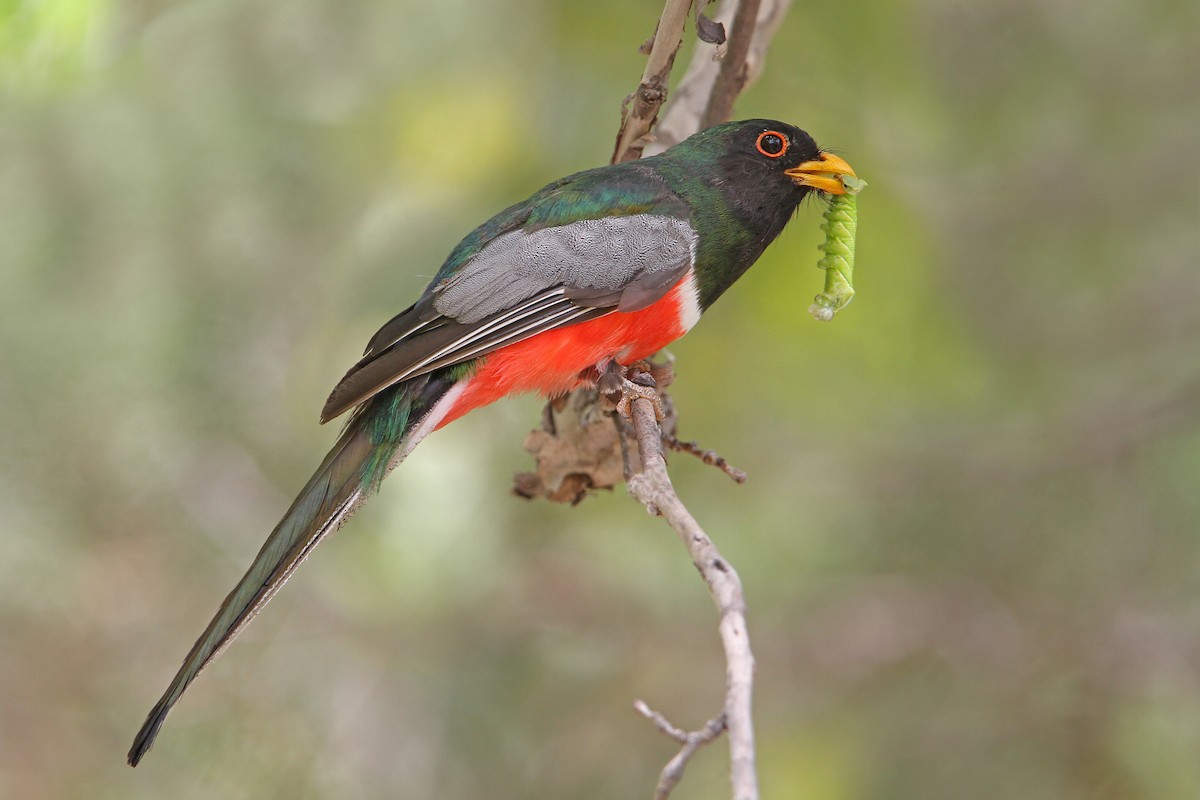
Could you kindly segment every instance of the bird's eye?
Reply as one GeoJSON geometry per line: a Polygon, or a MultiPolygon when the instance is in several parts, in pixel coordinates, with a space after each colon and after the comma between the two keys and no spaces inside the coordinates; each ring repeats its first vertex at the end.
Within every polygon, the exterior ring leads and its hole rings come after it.
{"type": "Polygon", "coordinates": [[[756,142],[756,149],[762,154],[770,158],[778,158],[784,155],[788,147],[788,138],[783,134],[776,131],[767,131],[760,134],[756,142]]]}

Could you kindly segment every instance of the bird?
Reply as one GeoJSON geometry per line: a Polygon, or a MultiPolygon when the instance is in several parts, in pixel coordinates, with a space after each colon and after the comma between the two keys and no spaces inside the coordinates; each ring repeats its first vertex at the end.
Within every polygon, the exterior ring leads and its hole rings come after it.
{"type": "Polygon", "coordinates": [[[554,181],[475,228],[455,247],[419,299],[375,332],[362,357],[334,387],[319,416],[322,424],[350,412],[342,432],[196,642],[134,739],[126,760],[135,767],[152,745],[168,713],[202,669],[228,646],[321,542],[344,523],[379,486],[381,482],[430,432],[507,395],[531,392],[553,397],[596,382],[598,376],[648,357],[688,332],[706,310],[762,255],[810,194],[829,196],[845,193],[842,177],[855,175],[845,159],[819,148],[810,135],[793,125],[771,119],[751,119],[712,126],[653,156],[582,171],[554,181]]]}

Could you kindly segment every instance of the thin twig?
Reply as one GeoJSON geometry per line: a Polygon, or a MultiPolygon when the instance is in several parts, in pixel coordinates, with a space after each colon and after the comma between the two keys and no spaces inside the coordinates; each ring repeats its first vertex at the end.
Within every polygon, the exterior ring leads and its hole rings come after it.
{"type": "Polygon", "coordinates": [[[624,478],[626,481],[639,470],[640,461],[636,464],[630,448],[630,424],[626,418],[615,410],[610,412],[615,428],[621,451],[624,478]]]}
{"type": "Polygon", "coordinates": [[[741,0],[733,19],[732,31],[727,41],[728,47],[706,108],[701,118],[701,129],[707,128],[730,119],[734,102],[747,82],[748,70],[746,62],[754,32],[761,0],[741,0]]]}
{"type": "Polygon", "coordinates": [[[721,470],[738,484],[744,483],[748,477],[746,472],[732,465],[723,457],[713,449],[704,449],[695,441],[682,441],[674,435],[664,432],[662,441],[664,445],[673,451],[687,453],[700,459],[704,464],[715,467],[721,470]]]}
{"type": "MultiPolygon", "coordinates": [[[[638,708],[661,730],[684,745],[663,769],[654,800],[665,800],[678,783],[690,758],[703,745],[729,731],[733,800],[758,800],[751,704],[754,666],[745,620],[745,604],[740,579],[674,492],[662,454],[663,430],[651,399],[625,394],[638,443],[643,471],[626,478],[630,492],[651,514],[662,515],[680,537],[709,588],[719,612],[719,628],[726,658],[726,694],[722,712],[697,732],[687,733],[675,728],[661,715],[639,702],[638,708]]],[[[667,96],[669,77],[693,0],[666,0],[638,89],[627,100],[612,159],[615,163],[658,152],[703,128],[728,118],[738,93],[760,74],[769,43],[793,0],[723,0],[718,17],[733,18],[733,32],[724,60],[718,66],[709,47],[699,45],[676,95],[665,108],[656,143],[650,135],[667,96]]],[[[740,482],[745,476],[711,451],[703,451],[693,443],[680,444],[671,436],[673,444],[718,466],[740,482]]],[[[623,462],[627,476],[633,459],[623,450],[623,462]]]]}
{"type": "Polygon", "coordinates": [[[699,748],[713,741],[727,730],[726,716],[723,712],[707,722],[701,729],[691,732],[686,732],[676,727],[660,713],[651,709],[643,700],[637,700],[634,704],[636,710],[654,723],[659,730],[669,737],[683,744],[678,754],[667,763],[661,772],[659,781],[655,791],[654,800],[666,800],[670,793],[682,778],[687,763],[699,748]]]}
{"type": "MultiPolygon", "coordinates": [[[[716,59],[713,48],[701,45],[695,48],[685,73],[672,90],[669,99],[661,111],[654,132],[654,142],[646,146],[644,155],[654,155],[681,141],[700,129],[700,120],[712,94],[717,76],[724,62],[716,59]]],[[[761,0],[750,48],[745,58],[746,78],[743,90],[753,84],[762,72],[770,44],[792,4],[792,0],[761,0]]],[[[714,18],[728,27],[740,6],[740,0],[723,0],[714,18]]]]}
{"type": "MultiPolygon", "coordinates": [[[[745,619],[745,601],[740,579],[731,564],[723,558],[717,548],[676,494],[667,471],[661,448],[661,431],[652,400],[630,392],[627,396],[644,469],[628,481],[629,492],[652,513],[661,515],[679,536],[708,586],[719,613],[719,629],[726,658],[726,693],[723,715],[730,742],[731,780],[734,800],[757,800],[758,796],[751,706],[754,666],[745,619]]],[[[690,753],[677,764],[680,775],[690,753]]]]}
{"type": "Polygon", "coordinates": [[[612,158],[612,164],[639,158],[658,113],[667,96],[669,79],[675,56],[682,41],[682,31],[693,0],[667,0],[660,18],[640,84],[627,103],[612,158]]]}

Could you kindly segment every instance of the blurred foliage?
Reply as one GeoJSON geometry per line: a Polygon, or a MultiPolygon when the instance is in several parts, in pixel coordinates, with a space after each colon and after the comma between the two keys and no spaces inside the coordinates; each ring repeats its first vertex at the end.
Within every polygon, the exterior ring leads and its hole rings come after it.
{"type": "MultiPolygon", "coordinates": [[[[639,695],[683,725],[697,725],[718,707],[723,672],[710,602],[670,532],[617,492],[567,510],[508,497],[510,473],[528,467],[520,445],[540,406],[532,397],[496,405],[432,437],[189,693],[136,773],[122,764],[130,738],[189,646],[334,436],[314,423],[325,394],[377,326],[409,303],[460,236],[490,214],[560,175],[605,161],[659,3],[196,1],[11,0],[0,5],[0,496],[0,796],[25,798],[644,797],[672,747],[629,709],[639,695]]],[[[1069,0],[883,3],[797,2],[778,37],[763,80],[740,99],[737,115],[791,119],[843,154],[872,185],[861,201],[856,303],[829,326],[804,313],[817,289],[818,208],[811,207],[675,352],[683,429],[752,474],[743,488],[681,456],[672,464],[681,492],[747,581],[759,664],[758,725],[767,798],[1197,798],[1200,788],[1200,165],[1195,3],[1104,4],[1069,0]]],[[[726,797],[723,745],[695,760],[679,798],[726,797]]]]}

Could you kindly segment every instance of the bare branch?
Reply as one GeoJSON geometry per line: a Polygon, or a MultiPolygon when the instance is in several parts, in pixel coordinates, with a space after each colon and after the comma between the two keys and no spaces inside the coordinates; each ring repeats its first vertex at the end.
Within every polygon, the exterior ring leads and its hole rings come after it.
{"type": "Polygon", "coordinates": [[[682,41],[682,31],[693,0],[667,0],[656,30],[641,81],[635,93],[628,100],[612,158],[613,163],[639,158],[658,113],[667,96],[669,79],[675,56],[682,41]]]}
{"type": "MultiPolygon", "coordinates": [[[[639,365],[656,392],[650,398],[636,385],[625,380],[621,406],[631,421],[636,442],[631,440],[629,426],[619,415],[615,425],[603,425],[595,413],[603,393],[588,387],[548,406],[542,432],[534,432],[526,446],[538,458],[538,472],[517,476],[517,494],[577,503],[588,491],[614,485],[616,470],[624,474],[630,492],[650,513],[663,516],[680,538],[708,586],[719,613],[719,629],[726,658],[726,692],[723,711],[696,732],[683,732],[639,700],[636,708],[655,723],[660,730],[683,745],[663,769],[654,797],[665,800],[681,779],[688,761],[701,746],[729,731],[733,800],[758,800],[751,704],[754,666],[745,619],[745,604],[740,578],[678,498],[667,473],[661,446],[693,454],[724,471],[740,484],[746,476],[715,453],[692,442],[682,443],[674,436],[675,418],[668,396],[658,388],[667,384],[670,372],[639,365]],[[629,474],[640,461],[641,472],[629,474]]],[[[697,28],[701,39],[686,75],[666,107],[654,141],[651,132],[667,97],[669,77],[693,0],[667,0],[654,35],[641,52],[650,52],[639,87],[626,101],[612,159],[616,163],[659,152],[702,128],[728,118],[737,95],[760,75],[768,46],[793,0],[724,0],[716,17],[723,25],[701,17],[705,2],[697,10],[697,28]],[[711,50],[727,31],[733,20],[732,36],[711,50]]]]}
{"type": "MultiPolygon", "coordinates": [[[[661,515],[680,538],[708,586],[719,613],[719,629],[726,658],[726,694],[723,715],[730,739],[731,781],[735,800],[758,800],[751,704],[754,666],[745,619],[745,601],[740,579],[731,564],[723,558],[715,545],[676,494],[667,471],[661,448],[662,435],[653,402],[639,391],[626,394],[643,464],[643,471],[628,480],[629,492],[653,514],[661,515]]],[[[686,757],[679,765],[680,772],[686,757]]]]}
{"type": "Polygon", "coordinates": [[[634,705],[636,710],[654,723],[659,730],[669,737],[684,744],[679,753],[669,761],[660,774],[660,779],[655,791],[654,800],[666,800],[670,793],[683,777],[683,773],[689,760],[699,748],[713,741],[726,731],[726,716],[723,712],[707,722],[701,729],[691,732],[686,732],[674,726],[660,713],[651,709],[642,700],[637,700],[634,705]]]}
{"type": "MultiPolygon", "coordinates": [[[[656,154],[681,141],[700,129],[700,119],[707,105],[723,62],[716,57],[713,48],[698,46],[693,53],[690,64],[662,110],[654,132],[655,141],[646,147],[645,155],[656,154]]],[[[742,90],[754,83],[762,72],[771,41],[790,8],[792,0],[760,0],[759,12],[749,50],[746,56],[746,80],[742,90]]],[[[729,24],[740,5],[740,0],[724,0],[715,16],[716,20],[729,24]]]]}
{"type": "Polygon", "coordinates": [[[734,101],[747,83],[748,69],[746,62],[757,21],[760,0],[741,0],[734,15],[732,32],[727,41],[728,49],[722,63],[700,123],[702,129],[727,121],[731,115],[734,101]]]}
{"type": "Polygon", "coordinates": [[[728,461],[713,449],[704,449],[695,441],[682,441],[674,435],[664,431],[663,438],[663,444],[671,450],[677,452],[682,452],[698,457],[705,465],[714,466],[722,471],[738,484],[744,483],[748,477],[746,472],[728,463],[728,461]]]}

